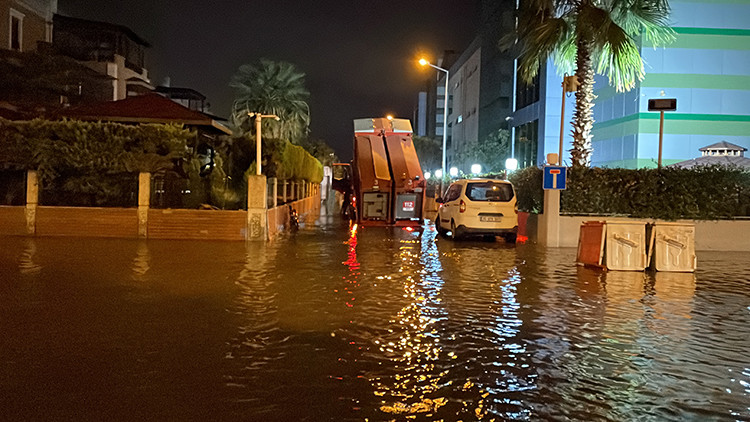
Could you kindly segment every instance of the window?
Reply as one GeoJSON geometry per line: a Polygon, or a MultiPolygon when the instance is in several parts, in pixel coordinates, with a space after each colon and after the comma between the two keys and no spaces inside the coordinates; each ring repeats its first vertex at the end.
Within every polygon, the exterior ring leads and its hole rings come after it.
{"type": "Polygon", "coordinates": [[[499,202],[509,202],[513,197],[513,190],[510,184],[488,181],[487,182],[473,183],[467,183],[466,195],[469,200],[474,201],[499,202]]]}
{"type": "Polygon", "coordinates": [[[515,145],[515,155],[518,160],[519,168],[525,168],[530,166],[534,166],[537,164],[538,146],[538,120],[534,120],[534,121],[523,124],[516,128],[514,141],[515,145]]]}
{"type": "Polygon", "coordinates": [[[22,51],[22,46],[23,25],[23,21],[24,15],[23,14],[13,9],[10,9],[10,14],[9,41],[9,49],[15,51],[22,51]]]}
{"type": "Polygon", "coordinates": [[[531,84],[527,84],[520,78],[520,74],[517,67],[516,72],[517,85],[516,83],[516,109],[519,110],[540,100],[540,89],[539,74],[541,71],[541,66],[536,75],[533,79],[531,84]]]}
{"type": "Polygon", "coordinates": [[[445,200],[447,202],[457,200],[460,196],[461,191],[462,187],[460,184],[453,184],[455,185],[451,185],[447,192],[446,191],[445,200]]]}

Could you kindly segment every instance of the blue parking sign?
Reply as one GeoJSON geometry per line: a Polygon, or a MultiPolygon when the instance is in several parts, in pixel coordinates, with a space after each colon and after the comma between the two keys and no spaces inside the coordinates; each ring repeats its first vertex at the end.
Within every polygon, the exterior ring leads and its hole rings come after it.
{"type": "Polygon", "coordinates": [[[543,190],[566,190],[566,175],[567,167],[557,166],[545,166],[543,176],[543,190]]]}

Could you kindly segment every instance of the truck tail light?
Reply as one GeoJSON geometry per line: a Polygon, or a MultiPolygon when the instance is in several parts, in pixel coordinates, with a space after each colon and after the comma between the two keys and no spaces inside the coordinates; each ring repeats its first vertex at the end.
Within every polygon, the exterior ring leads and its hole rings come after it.
{"type": "Polygon", "coordinates": [[[462,200],[461,199],[459,206],[459,210],[462,214],[463,213],[466,211],[466,203],[462,200]]]}

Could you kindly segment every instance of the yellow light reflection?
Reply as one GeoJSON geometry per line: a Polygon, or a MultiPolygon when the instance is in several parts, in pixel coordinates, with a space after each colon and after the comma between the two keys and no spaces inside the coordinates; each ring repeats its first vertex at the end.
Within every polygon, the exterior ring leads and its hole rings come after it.
{"type": "Polygon", "coordinates": [[[420,413],[427,416],[447,403],[445,398],[433,396],[443,384],[447,371],[437,372],[435,364],[441,354],[442,349],[438,331],[434,324],[444,317],[445,311],[439,304],[443,281],[440,274],[442,270],[438,257],[434,231],[424,230],[420,239],[410,238],[400,240],[398,255],[400,281],[405,305],[390,322],[391,328],[388,335],[375,339],[374,343],[396,371],[392,376],[374,377],[370,379],[375,389],[374,394],[382,399],[380,410],[391,415],[404,415],[409,419],[420,413]]]}

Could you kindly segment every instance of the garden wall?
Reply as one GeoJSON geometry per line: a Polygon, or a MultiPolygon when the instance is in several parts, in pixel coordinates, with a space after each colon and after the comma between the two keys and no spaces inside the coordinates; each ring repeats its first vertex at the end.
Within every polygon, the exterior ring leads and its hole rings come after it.
{"type": "MultiPolygon", "coordinates": [[[[668,221],[678,223],[691,224],[695,225],[695,251],[750,251],[750,219],[736,219],[734,220],[686,220],[668,221]]],[[[663,220],[597,216],[569,216],[561,215],[559,219],[559,247],[577,247],[580,227],[584,221],[596,221],[619,220],[641,221],[647,223],[668,222],[663,220]]],[[[519,228],[532,242],[538,239],[540,215],[530,214],[524,226],[519,228]]],[[[522,220],[520,215],[529,213],[519,213],[519,220],[522,220]]]]}
{"type": "Polygon", "coordinates": [[[154,239],[216,240],[245,240],[247,227],[247,211],[207,210],[167,209],[162,210],[150,209],[148,212],[147,237],[154,239]]]}
{"type": "MultiPolygon", "coordinates": [[[[34,236],[61,236],[127,238],[139,238],[137,208],[40,207],[36,208],[36,223],[34,236]]],[[[226,240],[246,240],[247,224],[248,216],[246,211],[169,209],[149,209],[146,237],[153,239],[226,240]]],[[[26,206],[0,206],[0,235],[27,235],[26,206]]],[[[286,229],[289,217],[287,204],[267,210],[269,237],[274,237],[286,229]]],[[[320,212],[320,191],[312,196],[290,203],[298,212],[301,220],[306,214],[320,212]]]]}
{"type": "Polygon", "coordinates": [[[36,235],[41,236],[69,236],[92,237],[106,237],[125,238],[138,236],[138,222],[136,208],[94,208],[72,207],[55,207],[39,206],[36,210],[36,235]]]}

